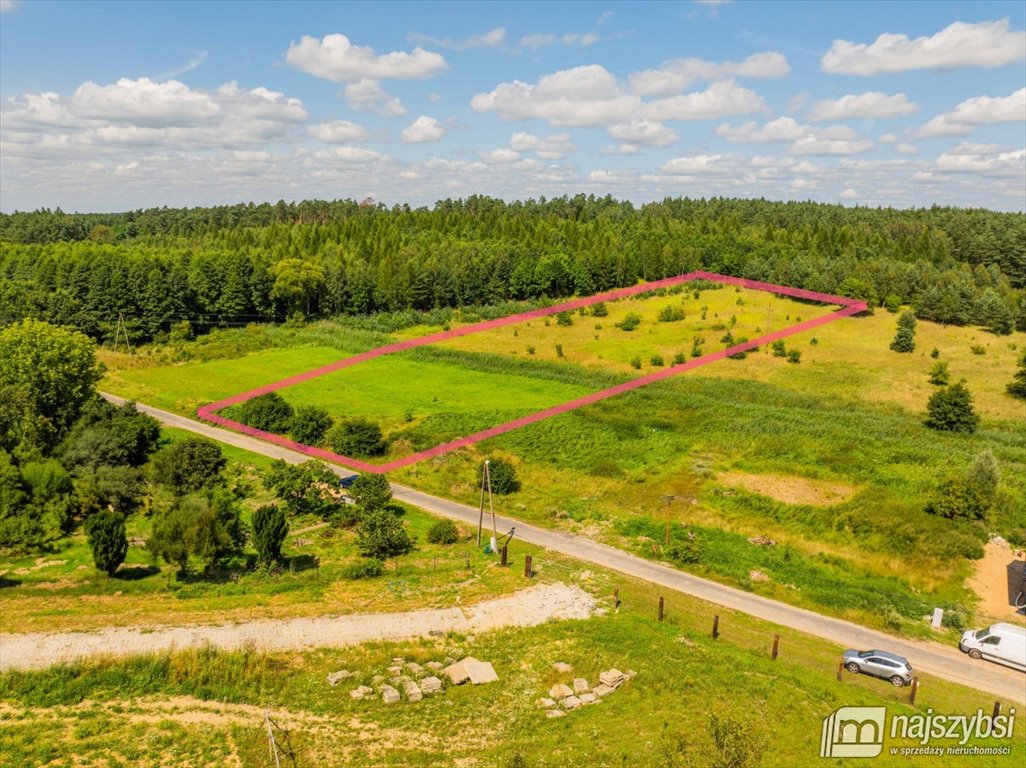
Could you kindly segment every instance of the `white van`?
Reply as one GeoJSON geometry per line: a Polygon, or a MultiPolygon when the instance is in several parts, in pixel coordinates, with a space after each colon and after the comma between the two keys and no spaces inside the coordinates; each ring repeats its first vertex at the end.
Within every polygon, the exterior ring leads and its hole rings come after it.
{"type": "Polygon", "coordinates": [[[959,649],[975,659],[985,658],[1026,672],[1026,628],[1006,623],[999,623],[985,629],[965,631],[959,645],[959,649]]]}

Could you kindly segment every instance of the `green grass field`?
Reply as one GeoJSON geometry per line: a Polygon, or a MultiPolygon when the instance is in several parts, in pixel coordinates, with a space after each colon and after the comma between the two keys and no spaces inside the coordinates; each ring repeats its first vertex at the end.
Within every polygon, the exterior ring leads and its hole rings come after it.
{"type": "MultiPolygon", "coordinates": [[[[835,678],[840,647],[682,596],[666,596],[666,621],[655,620],[657,589],[595,569],[564,568],[541,557],[541,567],[607,597],[615,585],[623,602],[618,612],[588,620],[501,631],[470,638],[456,635],[406,643],[371,643],[357,647],[296,653],[190,651],[114,662],[101,660],[39,672],[0,674],[0,750],[11,764],[84,765],[175,765],[264,767],[268,764],[264,710],[286,728],[299,765],[418,766],[465,766],[509,768],[518,754],[527,766],[673,767],[665,752],[674,752],[679,737],[690,744],[695,765],[712,765],[714,750],[708,735],[710,714],[735,717],[763,751],[758,765],[781,768],[817,764],[822,719],[840,706],[885,706],[890,714],[972,714],[979,708],[990,714],[993,698],[926,675],[912,707],[906,689],[897,690],[884,681],[845,674],[840,683],[835,678]],[[490,686],[450,688],[423,701],[386,706],[378,699],[352,701],[347,692],[385,670],[395,656],[418,662],[468,655],[493,662],[501,682],[490,686]],[[549,720],[535,702],[555,683],[570,681],[550,668],[558,660],[592,683],[603,668],[636,670],[637,676],[601,703],[549,720]],[[347,668],[356,676],[333,689],[324,681],[327,672],[347,668]],[[720,639],[708,636],[713,611],[720,615],[720,639]],[[780,657],[772,662],[769,652],[775,632],[780,635],[780,657]]],[[[1021,765],[1026,751],[1024,723],[1017,717],[1010,755],[996,758],[891,757],[889,747],[911,744],[887,739],[875,766],[1005,767],[1021,765]]],[[[861,761],[837,759],[830,764],[855,766],[861,761]]]]}
{"type": "MultiPolygon", "coordinates": [[[[506,457],[518,467],[523,490],[498,502],[502,512],[541,524],[573,530],[659,559],[661,536],[632,530],[631,525],[659,527],[669,513],[677,537],[689,528],[703,539],[703,558],[689,568],[705,576],[868,624],[916,634],[927,632],[921,617],[937,605],[948,608],[954,622],[971,621],[975,596],[963,585],[989,532],[1020,542],[1026,534],[1026,430],[1020,404],[1005,393],[1023,337],[997,337],[975,329],[919,323],[916,352],[904,356],[888,349],[897,318],[881,309],[874,316],[841,320],[786,343],[803,351],[797,366],[762,349],[743,360],[728,360],[519,430],[401,471],[394,479],[472,504],[477,502],[476,470],[486,456],[506,457]],[[938,482],[949,473],[964,471],[978,451],[992,449],[1004,473],[998,501],[983,524],[957,523],[931,516],[924,509],[938,482]],[[935,346],[956,379],[965,376],[984,423],[972,436],[938,433],[922,425],[935,346]],[[818,484],[849,489],[827,505],[808,489],[818,484]],[[776,549],[747,542],[756,535],[778,541],[776,549]],[[743,488],[727,481],[738,474],[747,478],[743,488]]],[[[281,392],[295,404],[310,402],[380,421],[393,443],[389,459],[423,449],[546,405],[638,375],[629,358],[640,356],[642,374],[654,369],[648,355],[689,353],[693,336],[706,338],[705,351],[722,347],[716,326],[733,327],[735,337],[799,321],[825,309],[756,292],[719,289],[610,303],[608,317],[573,315],[571,326],[537,320],[366,363],[281,392]],[[673,323],[656,320],[661,308],[680,305],[685,317],[673,323]],[[613,327],[630,310],[643,317],[633,332],[613,327]]],[[[318,323],[301,330],[261,329],[221,333],[185,349],[199,361],[167,365],[159,357],[108,357],[110,390],[179,412],[383,342],[383,338],[342,324],[318,323]]],[[[418,326],[398,333],[404,337],[435,331],[438,327],[418,326]]]]}

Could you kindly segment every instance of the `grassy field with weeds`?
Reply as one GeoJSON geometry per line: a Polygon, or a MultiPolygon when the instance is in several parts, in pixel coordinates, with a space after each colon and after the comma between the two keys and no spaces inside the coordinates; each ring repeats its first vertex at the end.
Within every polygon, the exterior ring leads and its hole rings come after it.
{"type": "MultiPolygon", "coordinates": [[[[601,595],[610,610],[612,588],[618,588],[622,605],[605,616],[465,637],[456,634],[413,642],[381,643],[300,653],[220,652],[208,648],[114,662],[100,659],[38,672],[0,674],[0,752],[10,764],[61,766],[124,765],[267,766],[269,758],[264,712],[286,729],[297,765],[412,766],[461,766],[465,768],[572,766],[671,768],[681,764],[681,744],[696,765],[712,765],[717,752],[709,735],[711,716],[732,719],[761,756],[753,765],[789,767],[817,763],[822,719],[841,706],[885,706],[890,714],[971,714],[981,707],[989,715],[994,699],[925,675],[914,706],[908,703],[909,692],[879,680],[846,674],[841,682],[834,677],[842,648],[680,595],[667,596],[665,622],[655,620],[658,591],[651,585],[540,556],[541,570],[601,595]],[[350,689],[372,682],[399,658],[423,664],[467,655],[492,662],[500,678],[499,684],[447,688],[421,701],[384,705],[378,696],[358,702],[349,696],[350,689]],[[612,667],[638,674],[599,703],[551,720],[537,703],[552,685],[583,676],[593,686],[600,672],[612,667]],[[354,674],[333,689],[325,680],[328,673],[342,668],[354,674]],[[709,632],[713,611],[720,615],[720,638],[713,640],[709,632]],[[769,653],[774,634],[780,634],[780,657],[774,662],[769,653]],[[573,674],[553,671],[555,661],[573,665],[573,674]]],[[[1026,755],[1024,721],[1017,717],[1013,739],[997,743],[1011,746],[1010,755],[968,758],[891,756],[889,748],[916,744],[888,738],[874,764],[885,766],[1019,766],[1026,755]]],[[[860,761],[837,759],[832,764],[855,765],[860,761]]]]}
{"type": "MultiPolygon", "coordinates": [[[[893,631],[926,634],[925,615],[938,605],[947,608],[952,632],[971,619],[976,596],[963,585],[990,532],[1026,544],[1026,431],[1020,402],[1003,393],[1024,343],[1021,334],[1002,338],[976,329],[918,323],[916,351],[904,355],[889,350],[897,316],[880,309],[873,316],[844,319],[785,342],[802,353],[796,365],[764,348],[740,360],[727,360],[404,469],[392,479],[471,504],[478,503],[477,469],[484,457],[504,458],[515,464],[522,488],[498,501],[501,512],[536,523],[579,532],[655,558],[663,558],[663,527],[668,516],[676,539],[690,532],[702,541],[697,559],[681,567],[770,596],[893,631]],[[977,454],[992,450],[1003,475],[996,503],[982,523],[949,521],[925,511],[941,479],[965,471],[977,454]],[[964,377],[983,419],[974,435],[939,433],[924,426],[929,369],[937,360],[948,363],[954,381],[964,377]],[[822,488],[844,488],[824,503],[822,488]]],[[[385,426],[392,459],[464,435],[565,394],[599,389],[658,368],[651,357],[690,356],[694,337],[705,338],[704,352],[723,347],[722,334],[749,337],[828,310],[752,291],[718,288],[609,303],[606,314],[536,320],[423,348],[352,369],[280,393],[295,404],[315,401],[373,417],[385,426]],[[640,319],[633,331],[615,327],[633,312],[640,319]]],[[[174,349],[158,348],[133,357],[108,355],[108,389],[186,414],[200,404],[387,341],[436,331],[461,319],[447,315],[421,324],[332,323],[220,332],[174,349]]]]}

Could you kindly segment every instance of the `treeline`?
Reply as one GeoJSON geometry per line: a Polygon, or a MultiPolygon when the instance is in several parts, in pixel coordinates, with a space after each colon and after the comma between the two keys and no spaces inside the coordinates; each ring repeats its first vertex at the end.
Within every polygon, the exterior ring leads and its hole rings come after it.
{"type": "Polygon", "coordinates": [[[862,298],[874,305],[911,304],[920,318],[953,324],[979,324],[999,334],[1026,328],[1026,215],[972,209],[934,208],[903,211],[755,200],[669,199],[638,208],[612,198],[580,197],[510,203],[483,197],[441,201],[430,210],[361,205],[353,201],[285,203],[192,209],[156,209],[117,214],[65,214],[57,210],[0,215],[0,323],[30,317],[77,327],[97,340],[112,341],[121,315],[134,342],[161,338],[186,319],[196,329],[284,319],[297,312],[309,317],[474,305],[584,294],[701,269],[862,298]]]}

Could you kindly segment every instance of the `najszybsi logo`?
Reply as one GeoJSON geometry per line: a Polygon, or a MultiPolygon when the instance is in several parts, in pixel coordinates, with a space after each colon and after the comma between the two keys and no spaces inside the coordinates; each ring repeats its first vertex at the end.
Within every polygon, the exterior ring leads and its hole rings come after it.
{"type": "Polygon", "coordinates": [[[820,757],[875,757],[882,751],[886,712],[885,707],[842,707],[824,719],[822,730],[820,757]]]}
{"type": "MultiPolygon", "coordinates": [[[[939,715],[929,708],[925,714],[892,715],[890,719],[890,737],[893,742],[900,740],[914,740],[918,746],[894,744],[891,748],[892,754],[916,754],[933,740],[954,741],[957,745],[943,747],[935,744],[930,753],[968,754],[976,748],[965,747],[969,739],[1011,739],[1016,711],[1013,707],[1007,715],[985,715],[982,709],[971,715],[939,715]]],[[[887,714],[885,707],[842,707],[824,719],[822,728],[820,757],[875,757],[882,752],[887,714]]],[[[1008,747],[981,747],[979,754],[1004,754],[1008,747]]]]}

